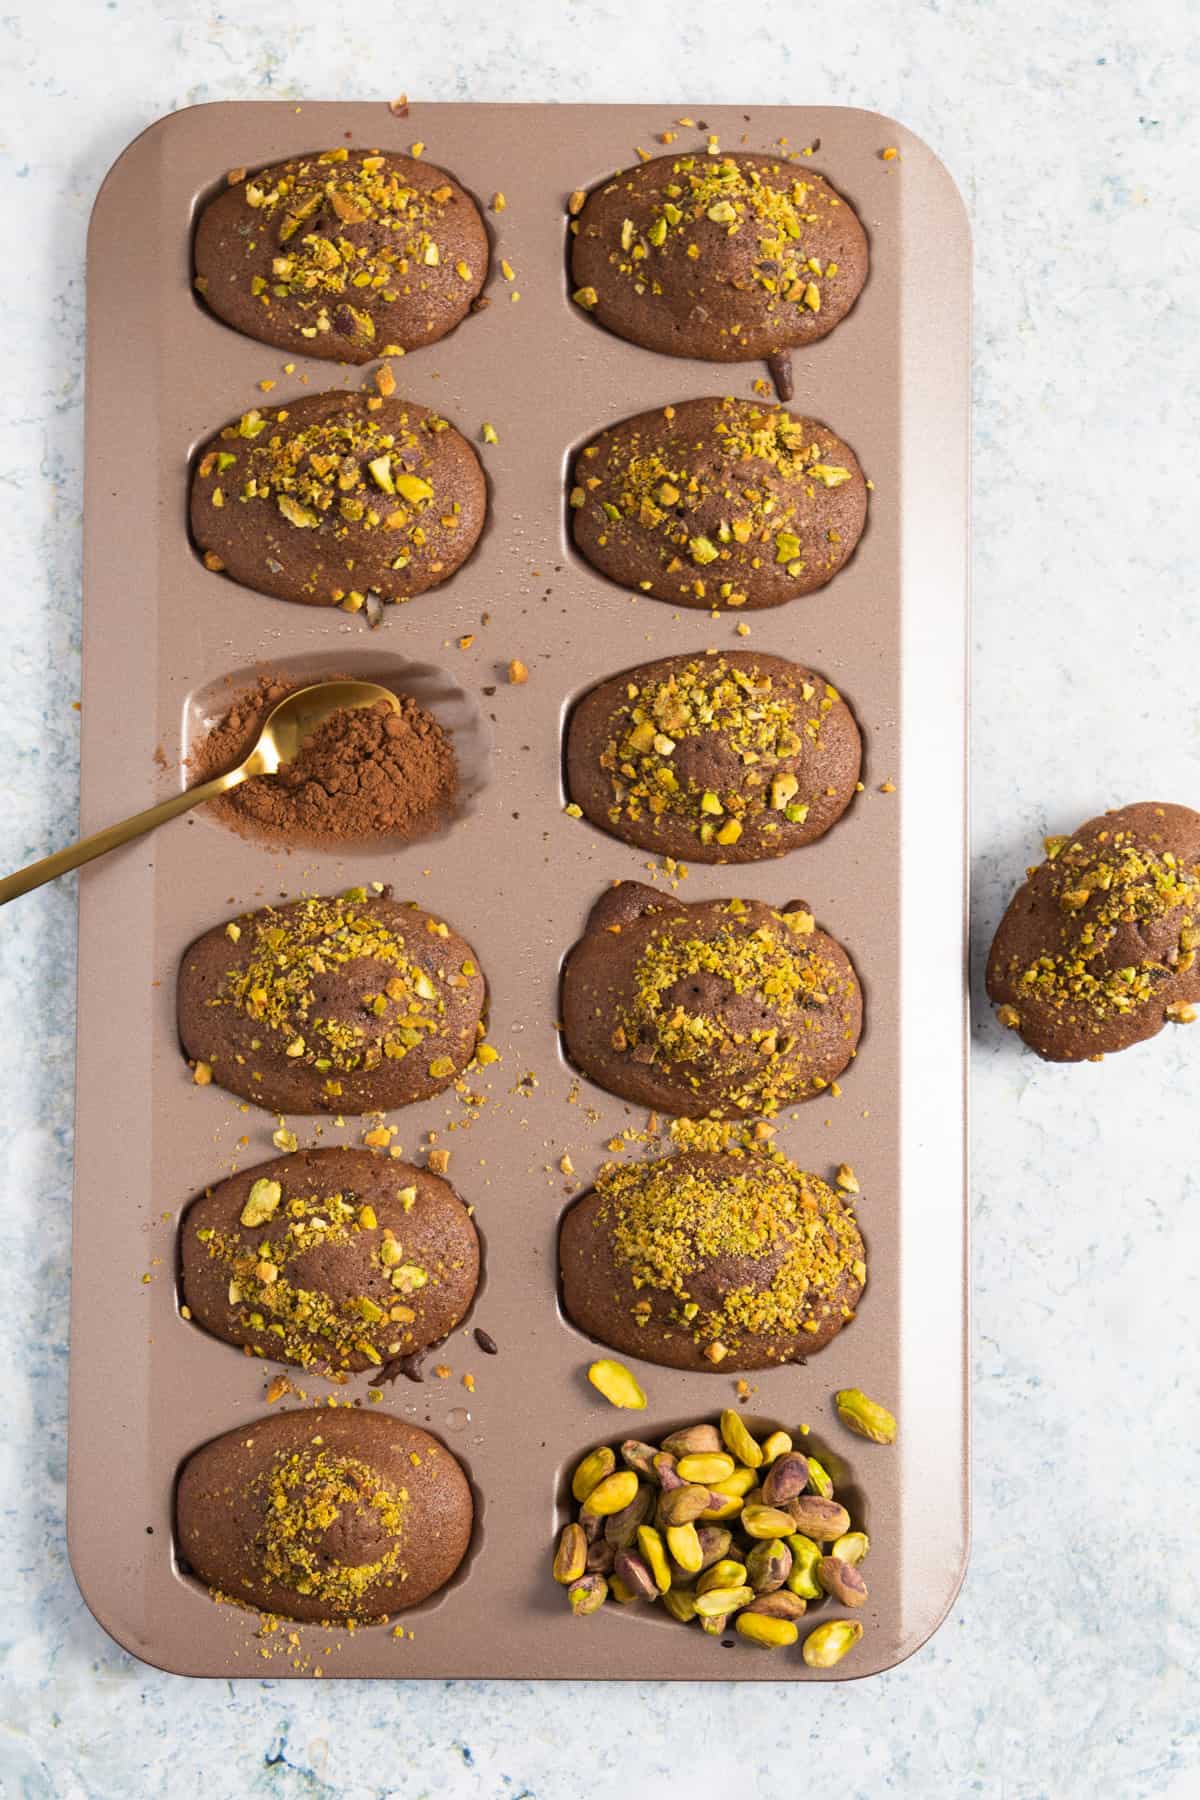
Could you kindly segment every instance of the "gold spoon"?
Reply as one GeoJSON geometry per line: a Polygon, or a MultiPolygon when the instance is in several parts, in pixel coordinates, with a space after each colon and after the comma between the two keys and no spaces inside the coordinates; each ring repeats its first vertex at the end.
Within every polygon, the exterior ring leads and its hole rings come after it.
{"type": "Polygon", "coordinates": [[[253,776],[272,775],[293,761],[303,741],[334,712],[386,702],[393,712],[399,712],[399,701],[387,687],[362,681],[334,681],[308,686],[287,696],[267,716],[255,746],[241,764],[226,773],[176,795],[30,865],[0,881],[0,905],[158,827],[166,821],[233,788],[253,776]]]}

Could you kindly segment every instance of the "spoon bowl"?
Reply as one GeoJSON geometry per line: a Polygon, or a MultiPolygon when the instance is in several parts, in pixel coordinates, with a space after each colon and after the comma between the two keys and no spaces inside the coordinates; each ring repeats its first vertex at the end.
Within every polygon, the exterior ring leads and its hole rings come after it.
{"type": "Polygon", "coordinates": [[[287,695],[269,714],[251,751],[236,768],[174,796],[24,868],[0,881],[0,905],[156,828],[160,824],[226,792],[252,777],[273,775],[293,761],[307,738],[335,712],[386,703],[394,713],[401,709],[393,691],[373,682],[341,680],[314,684],[287,695]]]}
{"type": "Polygon", "coordinates": [[[265,720],[253,749],[234,772],[242,779],[255,775],[271,775],[294,760],[304,742],[334,713],[386,703],[395,714],[400,710],[399,701],[391,690],[376,683],[352,680],[339,680],[314,684],[294,691],[276,705],[265,720]]]}

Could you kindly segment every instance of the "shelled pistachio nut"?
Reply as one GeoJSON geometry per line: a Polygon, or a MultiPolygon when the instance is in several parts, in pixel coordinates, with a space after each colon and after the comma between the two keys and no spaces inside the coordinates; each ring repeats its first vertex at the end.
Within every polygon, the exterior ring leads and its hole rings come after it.
{"type": "Polygon", "coordinates": [[[611,1359],[601,1359],[591,1364],[587,1371],[588,1380],[613,1406],[626,1409],[645,1409],[647,1397],[633,1375],[623,1364],[611,1359]]]}
{"type": "Polygon", "coordinates": [[[808,1484],[809,1472],[807,1459],[798,1452],[786,1452],[774,1461],[767,1470],[762,1482],[763,1503],[773,1506],[781,1505],[803,1493],[808,1484]]]}
{"type": "Polygon", "coordinates": [[[588,1573],[598,1573],[606,1575],[613,1571],[616,1549],[606,1538],[601,1537],[587,1547],[586,1569],[588,1573]]]}
{"type": "Polygon", "coordinates": [[[852,1531],[836,1539],[831,1547],[830,1554],[846,1562],[856,1565],[862,1562],[869,1552],[870,1544],[867,1534],[861,1531],[852,1531]]]}
{"type": "Polygon", "coordinates": [[[793,1449],[793,1439],[786,1431],[778,1430],[770,1434],[763,1441],[761,1447],[764,1464],[770,1464],[793,1449]]]}
{"type": "Polygon", "coordinates": [[[696,1612],[703,1617],[726,1616],[738,1611],[755,1598],[753,1590],[746,1585],[727,1588],[712,1588],[695,1595],[696,1612]]]}
{"type": "Polygon", "coordinates": [[[587,1572],[588,1545],[583,1530],[577,1523],[569,1523],[564,1528],[560,1536],[553,1563],[553,1578],[561,1584],[570,1586],[587,1572]]]}
{"type": "Polygon", "coordinates": [[[685,1624],[690,1623],[696,1616],[694,1596],[690,1590],[673,1586],[662,1596],[664,1608],[679,1622],[685,1624]]]}
{"type": "Polygon", "coordinates": [[[638,1491],[638,1477],[630,1470],[615,1472],[603,1478],[592,1490],[584,1503],[583,1510],[595,1517],[606,1518],[620,1512],[633,1501],[638,1491]]]}
{"type": "Polygon", "coordinates": [[[687,1455],[720,1452],[723,1448],[720,1433],[712,1424],[698,1423],[673,1432],[662,1440],[661,1449],[677,1459],[687,1455]]]}
{"type": "Polygon", "coordinates": [[[586,1616],[598,1610],[607,1599],[609,1590],[608,1583],[601,1574],[585,1574],[572,1583],[567,1592],[571,1612],[575,1617],[586,1616]]]}
{"type": "Polygon", "coordinates": [[[747,1576],[749,1583],[759,1595],[771,1593],[782,1587],[791,1571],[792,1563],[792,1554],[785,1541],[777,1538],[758,1542],[746,1559],[747,1576]]]}
{"type": "Polygon", "coordinates": [[[762,1448],[749,1431],[741,1417],[733,1408],[727,1408],[722,1412],[720,1422],[720,1435],[729,1450],[737,1461],[751,1468],[759,1468],[764,1460],[762,1448]]]}
{"type": "Polygon", "coordinates": [[[603,1478],[613,1472],[616,1466],[616,1458],[608,1446],[601,1446],[588,1454],[577,1467],[572,1478],[571,1491],[575,1500],[582,1503],[603,1478]]]}
{"type": "Polygon", "coordinates": [[[747,1503],[743,1507],[740,1520],[741,1529],[755,1539],[784,1538],[794,1532],[796,1523],[790,1513],[768,1505],[747,1503]]]}
{"type": "Polygon", "coordinates": [[[697,1595],[716,1589],[727,1589],[748,1585],[748,1573],[746,1565],[739,1561],[729,1558],[723,1558],[702,1572],[696,1582],[695,1587],[697,1595]]]}
{"type": "Polygon", "coordinates": [[[744,1466],[736,1466],[730,1476],[709,1485],[712,1491],[723,1496],[743,1498],[757,1486],[756,1471],[744,1466]]]}
{"type": "Polygon", "coordinates": [[[833,1499],[835,1491],[834,1483],[822,1463],[809,1454],[806,1458],[809,1474],[808,1486],[811,1492],[826,1499],[833,1499]]]}
{"type": "Polygon", "coordinates": [[[658,1452],[655,1446],[636,1440],[630,1439],[623,1442],[620,1450],[621,1458],[627,1467],[643,1478],[649,1480],[655,1477],[654,1459],[658,1452]]]}
{"type": "Polygon", "coordinates": [[[628,1548],[622,1548],[617,1551],[614,1563],[614,1573],[621,1583],[640,1599],[656,1599],[659,1591],[652,1571],[641,1555],[628,1548]]]}
{"type": "Polygon", "coordinates": [[[805,1599],[794,1595],[785,1589],[759,1595],[744,1610],[749,1613],[795,1620],[804,1615],[807,1603],[805,1599]]]}
{"type": "Polygon", "coordinates": [[[700,1516],[703,1521],[711,1522],[737,1518],[743,1510],[743,1502],[740,1497],[723,1495],[714,1491],[710,1493],[710,1504],[700,1516]]]}
{"type": "Polygon", "coordinates": [[[834,1667],[862,1639],[863,1627],[858,1621],[832,1620],[815,1628],[806,1638],[802,1647],[802,1657],[807,1666],[817,1669],[834,1667]]]}
{"type": "Polygon", "coordinates": [[[708,1509],[711,1503],[711,1496],[708,1488],[697,1484],[685,1484],[660,1494],[657,1503],[657,1513],[660,1522],[666,1526],[681,1525],[695,1521],[708,1509]]]}
{"type": "Polygon", "coordinates": [[[897,1430],[896,1418],[886,1407],[870,1398],[859,1389],[847,1389],[835,1393],[835,1404],[839,1419],[852,1432],[877,1444],[890,1444],[895,1441],[897,1430]]]}
{"type": "Polygon", "coordinates": [[[687,1483],[702,1484],[709,1487],[732,1476],[736,1466],[733,1458],[724,1452],[690,1453],[677,1459],[677,1472],[681,1479],[687,1483]]]}
{"type": "Polygon", "coordinates": [[[667,1545],[672,1557],[682,1570],[693,1576],[702,1569],[702,1552],[695,1525],[690,1522],[668,1527],[666,1534],[667,1545]]]}
{"type": "Polygon", "coordinates": [[[638,1550],[653,1576],[659,1593],[665,1593],[671,1585],[671,1574],[664,1539],[653,1526],[643,1525],[638,1527],[636,1537],[638,1550]]]}
{"type": "Polygon", "coordinates": [[[660,1451],[652,1458],[653,1473],[663,1491],[669,1491],[685,1484],[676,1469],[676,1459],[670,1452],[660,1451]]]}
{"type": "Polygon", "coordinates": [[[796,1624],[790,1620],[743,1611],[739,1613],[735,1621],[735,1628],[740,1636],[762,1647],[776,1649],[789,1647],[797,1641],[798,1631],[796,1624]]]}
{"type": "Polygon", "coordinates": [[[629,1547],[634,1541],[638,1528],[649,1520],[653,1509],[654,1499],[653,1491],[648,1484],[638,1484],[631,1500],[621,1509],[605,1518],[604,1535],[617,1549],[629,1547]]]}
{"type": "Polygon", "coordinates": [[[862,1606],[867,1598],[867,1588],[863,1577],[856,1566],[831,1555],[822,1559],[817,1568],[817,1577],[825,1591],[844,1605],[854,1608],[862,1606]]]}
{"type": "Polygon", "coordinates": [[[817,1576],[817,1568],[822,1558],[822,1552],[818,1544],[803,1534],[791,1534],[786,1541],[792,1555],[792,1568],[786,1582],[787,1589],[796,1596],[809,1600],[819,1600],[824,1593],[817,1576]]]}
{"type": "Polygon", "coordinates": [[[814,1495],[804,1495],[790,1501],[786,1509],[796,1530],[820,1543],[831,1542],[849,1531],[851,1522],[846,1509],[837,1502],[814,1495]]]}
{"type": "Polygon", "coordinates": [[[706,1570],[725,1557],[733,1540],[731,1532],[723,1527],[712,1525],[698,1525],[697,1530],[697,1537],[701,1547],[702,1557],[702,1569],[706,1570]]]}

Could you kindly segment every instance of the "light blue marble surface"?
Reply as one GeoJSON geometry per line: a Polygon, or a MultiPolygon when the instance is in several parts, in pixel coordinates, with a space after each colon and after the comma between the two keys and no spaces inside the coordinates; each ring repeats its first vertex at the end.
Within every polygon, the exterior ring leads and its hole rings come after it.
{"type": "MultiPolygon", "coordinates": [[[[977,954],[1039,838],[1122,799],[1200,800],[1200,525],[1193,446],[1200,409],[1200,209],[1196,0],[1068,7],[1062,0],[890,0],[816,8],[695,0],[686,8],[611,0],[356,9],[271,0],[223,10],[176,0],[19,0],[0,17],[3,379],[0,389],[0,486],[6,627],[0,652],[0,866],[15,866],[72,836],[76,810],[84,235],[98,181],[125,143],[161,112],[228,97],[642,100],[846,103],[901,117],[940,153],[961,185],[975,222],[977,256],[974,853],[977,954]]],[[[448,1796],[450,1800],[638,1800],[649,1795],[1040,1796],[1190,1797],[1200,1793],[1197,1592],[1200,1046],[1180,1031],[1097,1067],[1040,1067],[978,1009],[974,1040],[976,1545],[966,1588],[935,1641],[892,1675],[839,1689],[188,1683],[148,1671],[112,1645],[84,1610],[67,1567],[63,1527],[74,948],[74,886],[67,881],[0,916],[4,1081],[0,1142],[6,1240],[0,1271],[3,1364],[0,1791],[11,1796],[448,1796]]]]}

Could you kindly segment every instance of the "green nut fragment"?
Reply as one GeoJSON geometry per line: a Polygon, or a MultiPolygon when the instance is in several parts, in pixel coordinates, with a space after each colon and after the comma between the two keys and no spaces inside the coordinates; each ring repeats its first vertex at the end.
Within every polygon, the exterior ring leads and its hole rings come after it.
{"type": "Polygon", "coordinates": [[[572,1614],[577,1617],[586,1616],[597,1611],[608,1597],[609,1583],[601,1574],[585,1574],[572,1583],[567,1590],[568,1600],[572,1614]]]}
{"type": "Polygon", "coordinates": [[[802,1656],[806,1665],[816,1670],[834,1667],[863,1637],[863,1625],[857,1621],[833,1620],[819,1626],[806,1637],[802,1649],[802,1656]]]}
{"type": "Polygon", "coordinates": [[[255,1227],[266,1223],[273,1217],[282,1199],[282,1190],[280,1182],[260,1177],[253,1183],[240,1215],[240,1223],[247,1227],[255,1227]]]}
{"type": "Polygon", "coordinates": [[[835,1404],[839,1419],[852,1432],[877,1444],[892,1444],[896,1439],[897,1425],[894,1415],[879,1403],[871,1399],[859,1389],[840,1390],[835,1395],[835,1404]]]}
{"type": "Polygon", "coordinates": [[[580,1463],[574,1473],[571,1486],[572,1495],[577,1502],[584,1503],[600,1481],[615,1470],[616,1460],[613,1452],[608,1446],[600,1446],[587,1455],[580,1463]]]}
{"type": "Polygon", "coordinates": [[[846,1562],[856,1565],[862,1562],[868,1554],[870,1546],[867,1534],[861,1531],[852,1531],[838,1538],[831,1546],[830,1554],[846,1562]]]}
{"type": "Polygon", "coordinates": [[[725,1444],[738,1462],[752,1469],[760,1468],[764,1459],[763,1450],[748,1430],[740,1415],[731,1407],[722,1412],[720,1420],[720,1431],[725,1444]]]}
{"type": "Polygon", "coordinates": [[[786,1543],[792,1555],[792,1567],[785,1584],[790,1593],[806,1600],[816,1600],[821,1598],[824,1592],[817,1576],[817,1568],[822,1559],[822,1553],[819,1545],[807,1536],[795,1532],[787,1538],[786,1543]]]}
{"type": "Polygon", "coordinates": [[[277,495],[277,507],[281,514],[293,525],[302,529],[311,529],[317,527],[320,521],[316,512],[302,505],[286,493],[277,495]]]}
{"type": "Polygon", "coordinates": [[[561,1584],[570,1586],[586,1573],[588,1547],[583,1528],[573,1522],[563,1528],[556,1551],[553,1564],[554,1579],[561,1584]]]}
{"type": "Polygon", "coordinates": [[[734,1624],[739,1635],[765,1648],[772,1649],[792,1646],[798,1639],[798,1629],[795,1623],[786,1619],[742,1611],[734,1624]]]}

